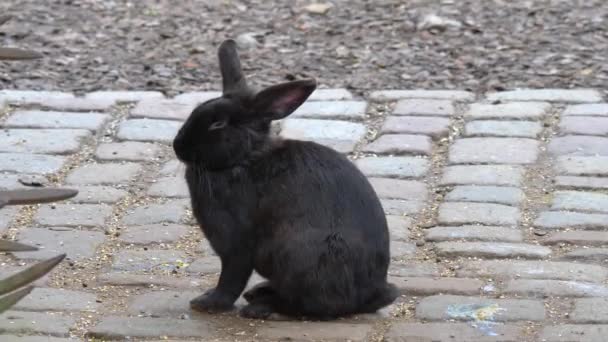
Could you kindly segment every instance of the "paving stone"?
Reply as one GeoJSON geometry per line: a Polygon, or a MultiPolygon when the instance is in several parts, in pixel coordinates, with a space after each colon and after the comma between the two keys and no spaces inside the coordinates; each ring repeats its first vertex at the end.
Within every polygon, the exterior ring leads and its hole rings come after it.
{"type": "Polygon", "coordinates": [[[502,137],[511,137],[534,138],[538,137],[542,129],[541,123],[534,121],[506,121],[484,120],[476,120],[465,124],[465,136],[502,137]]]}
{"type": "Polygon", "coordinates": [[[605,336],[608,335],[608,325],[586,325],[564,324],[557,326],[545,326],[542,330],[539,337],[541,341],[552,342],[601,342],[605,341],[605,336]]]}
{"type": "Polygon", "coordinates": [[[586,136],[571,135],[554,138],[549,144],[548,151],[553,154],[560,156],[564,155],[577,156],[608,156],[608,137],[586,136]]]}
{"type": "Polygon", "coordinates": [[[441,116],[450,116],[454,114],[455,110],[451,101],[447,100],[419,99],[405,99],[397,102],[392,114],[395,115],[418,115],[441,116]]]}
{"type": "MultiPolygon", "coordinates": [[[[608,298],[583,298],[574,300],[574,309],[570,315],[570,319],[575,323],[591,324],[608,323],[608,298]]],[[[607,290],[597,297],[607,297],[607,290]]]]}
{"type": "Polygon", "coordinates": [[[559,130],[561,134],[600,135],[604,136],[608,134],[608,117],[598,117],[577,116],[563,117],[559,125],[559,130]]]}
{"type": "Polygon", "coordinates": [[[608,195],[600,193],[577,191],[558,191],[554,193],[553,202],[551,209],[556,210],[562,209],[567,210],[596,211],[601,212],[608,212],[608,195]]]}
{"type": "Polygon", "coordinates": [[[483,323],[474,325],[465,323],[407,323],[397,322],[392,324],[385,336],[386,342],[434,342],[438,341],[461,342],[511,342],[522,341],[525,334],[524,327],[520,326],[483,321],[483,323]]]}
{"type": "Polygon", "coordinates": [[[8,206],[0,209],[0,233],[1,233],[8,228],[13,220],[17,215],[19,211],[20,208],[16,206],[8,206]]]}
{"type": "Polygon", "coordinates": [[[415,178],[422,177],[427,172],[430,165],[428,159],[417,157],[367,157],[356,160],[356,165],[361,169],[363,173],[370,177],[408,178],[415,178]]]}
{"type": "Polygon", "coordinates": [[[32,182],[38,183],[46,187],[49,183],[48,179],[44,176],[40,175],[30,175],[16,174],[0,173],[0,189],[7,190],[26,189],[31,187],[23,184],[31,181],[32,182]]]}
{"type": "Polygon", "coordinates": [[[67,253],[67,258],[71,260],[81,260],[91,258],[95,255],[95,250],[105,240],[105,236],[102,232],[76,230],[65,228],[54,228],[50,229],[44,228],[29,228],[19,231],[19,242],[38,247],[39,251],[27,252],[14,252],[15,256],[20,259],[29,259],[38,260],[51,258],[63,253],[67,253]]]}
{"type": "MultiPolygon", "coordinates": [[[[25,270],[25,269],[34,265],[38,261],[34,260],[30,262],[24,262],[20,259],[17,263],[18,266],[14,266],[8,262],[4,262],[0,263],[0,273],[4,279],[5,278],[11,276],[25,270]]],[[[35,281],[31,284],[37,287],[45,287],[49,286],[51,276],[52,276],[53,272],[50,272],[35,281]]]]}
{"type": "Polygon", "coordinates": [[[178,160],[176,158],[165,163],[159,172],[160,177],[161,176],[178,176],[184,178],[185,170],[185,165],[178,160]]]}
{"type": "Polygon", "coordinates": [[[416,248],[415,244],[401,241],[394,241],[394,240],[390,242],[390,253],[392,259],[399,259],[404,258],[415,255],[416,248]]]}
{"type": "Polygon", "coordinates": [[[591,104],[585,104],[569,105],[562,114],[565,116],[608,116],[608,103],[593,103],[591,104]]]}
{"type": "Polygon", "coordinates": [[[189,227],[181,225],[169,224],[150,224],[152,225],[136,226],[130,226],[122,230],[118,240],[128,243],[137,244],[166,243],[170,243],[178,240],[187,234],[189,230],[189,227]]]}
{"type": "Polygon", "coordinates": [[[484,163],[507,164],[528,164],[533,163],[537,160],[539,144],[536,140],[521,138],[466,138],[459,139],[450,147],[449,154],[449,159],[450,163],[484,163]]]}
{"type": "Polygon", "coordinates": [[[7,153],[0,153],[0,171],[33,174],[50,174],[58,172],[62,168],[66,161],[66,157],[37,154],[7,153]]]}
{"type": "Polygon", "coordinates": [[[565,280],[600,283],[605,281],[608,276],[608,269],[600,266],[568,262],[536,261],[510,260],[485,260],[481,261],[470,261],[462,264],[462,266],[456,270],[456,276],[460,277],[471,278],[485,277],[513,279],[511,278],[565,280]]]}
{"type": "Polygon", "coordinates": [[[204,275],[215,274],[219,274],[221,270],[221,262],[218,257],[210,256],[205,257],[201,258],[195,260],[190,264],[186,270],[189,273],[194,273],[204,275]]]}
{"type": "Polygon", "coordinates": [[[428,198],[428,192],[426,188],[426,184],[420,181],[391,179],[389,178],[379,178],[371,177],[369,180],[378,196],[381,198],[402,199],[414,199],[424,201],[428,198]]]}
{"type": "Polygon", "coordinates": [[[0,130],[0,152],[23,153],[46,154],[70,154],[78,151],[83,140],[91,137],[91,133],[87,130],[75,129],[8,129],[4,130],[0,130]]]}
{"type": "Polygon", "coordinates": [[[117,189],[109,186],[78,186],[77,189],[79,191],[76,196],[70,199],[71,202],[78,203],[87,203],[91,204],[102,203],[115,203],[119,201],[128,195],[127,191],[121,189],[117,189]]]}
{"type": "Polygon", "coordinates": [[[99,113],[74,113],[47,111],[16,111],[5,121],[4,126],[10,128],[51,128],[86,129],[96,132],[110,119],[110,115],[99,113]]]}
{"type": "Polygon", "coordinates": [[[346,89],[340,88],[333,89],[315,89],[312,94],[308,97],[308,101],[317,101],[338,100],[348,100],[353,99],[352,93],[346,89]]]}
{"type": "Polygon", "coordinates": [[[340,152],[349,152],[353,150],[356,143],[362,139],[366,133],[366,128],[363,124],[343,121],[310,119],[300,119],[294,118],[281,121],[281,130],[280,135],[285,139],[305,140],[312,141],[329,146],[336,149],[340,152]]]}
{"type": "Polygon", "coordinates": [[[389,199],[384,199],[380,201],[386,215],[405,215],[414,214],[418,212],[423,208],[425,203],[420,201],[413,200],[389,199]]]}
{"type": "Polygon", "coordinates": [[[96,158],[103,161],[112,160],[143,161],[155,160],[161,152],[160,146],[149,143],[130,141],[124,141],[126,142],[114,143],[103,143],[98,146],[95,155],[96,158]]]}
{"type": "Polygon", "coordinates": [[[221,91],[206,91],[202,92],[190,92],[179,94],[172,99],[177,102],[182,102],[189,103],[200,104],[212,99],[216,98],[221,97],[222,93],[221,91]]]}
{"type": "Polygon", "coordinates": [[[449,166],[444,169],[444,173],[441,182],[442,185],[505,185],[518,186],[522,181],[524,173],[524,169],[520,166],[514,165],[458,165],[456,166],[449,166]]]}
{"type": "Polygon", "coordinates": [[[602,177],[589,177],[567,176],[556,176],[555,179],[555,184],[558,188],[569,189],[608,189],[608,178],[602,177]]]}
{"type": "Polygon", "coordinates": [[[174,250],[155,250],[149,249],[147,250],[123,250],[115,254],[112,266],[112,270],[135,272],[147,272],[157,270],[170,271],[179,269],[183,263],[190,263],[192,259],[182,252],[174,250]]]}
{"type": "Polygon", "coordinates": [[[94,100],[99,100],[110,101],[115,103],[130,102],[137,102],[142,100],[157,99],[161,99],[165,97],[161,92],[153,91],[95,91],[97,92],[92,92],[85,95],[85,99],[94,100]]]}
{"type": "Polygon", "coordinates": [[[435,244],[435,248],[438,256],[451,258],[464,257],[489,258],[515,258],[540,259],[551,255],[551,249],[547,247],[521,243],[489,242],[440,242],[435,244]]]}
{"type": "Polygon", "coordinates": [[[555,89],[547,88],[545,89],[520,89],[509,91],[505,91],[487,94],[488,101],[542,101],[565,102],[598,102],[603,99],[598,91],[591,89],[555,89]]]}
{"type": "Polygon", "coordinates": [[[592,176],[608,176],[608,157],[594,156],[564,156],[557,158],[557,164],[556,168],[559,173],[569,175],[592,176]]]}
{"type": "Polygon", "coordinates": [[[0,341],[17,342],[81,342],[82,340],[70,338],[63,338],[47,336],[33,335],[35,336],[24,336],[10,335],[0,334],[0,341]]]}
{"type": "Polygon", "coordinates": [[[78,97],[70,99],[49,99],[39,105],[43,108],[51,110],[76,111],[103,111],[107,110],[114,105],[114,102],[106,99],[89,99],[82,97],[78,97]]]}
{"type": "Polygon", "coordinates": [[[74,99],[75,97],[73,94],[69,93],[53,91],[45,91],[23,90],[0,90],[0,98],[11,104],[42,104],[50,100],[55,99],[74,99]]]}
{"type": "Polygon", "coordinates": [[[40,207],[34,217],[34,222],[40,225],[70,227],[102,227],[112,214],[112,207],[105,204],[47,204],[40,207]]]}
{"type": "Polygon", "coordinates": [[[567,260],[571,260],[582,261],[591,263],[593,262],[600,263],[604,263],[608,261],[608,248],[588,248],[577,248],[565,254],[561,259],[567,260]]]}
{"type": "Polygon", "coordinates": [[[545,319],[544,303],[542,301],[518,299],[500,299],[445,295],[436,295],[428,297],[422,299],[416,307],[416,317],[433,321],[450,319],[467,321],[479,319],[480,314],[488,321],[496,322],[519,321],[541,321],[545,319]]]}
{"type": "Polygon", "coordinates": [[[436,139],[447,135],[450,122],[448,118],[436,117],[410,116],[389,116],[382,125],[381,132],[382,134],[393,133],[400,133],[423,134],[428,135],[436,139]]]}
{"type": "Polygon", "coordinates": [[[482,281],[474,279],[440,277],[441,278],[423,278],[401,277],[392,277],[388,280],[395,285],[400,290],[401,294],[409,296],[424,296],[440,294],[473,295],[479,294],[483,285],[482,281]]]}
{"type": "Polygon", "coordinates": [[[129,210],[123,219],[123,223],[127,225],[143,225],[161,223],[180,223],[186,218],[186,209],[189,208],[189,202],[185,201],[171,201],[164,204],[152,204],[146,205],[129,210]]]}
{"type": "Polygon", "coordinates": [[[425,155],[430,155],[432,152],[432,144],[431,139],[427,136],[421,135],[399,134],[389,134],[385,135],[382,135],[374,141],[363,147],[363,152],[366,152],[380,154],[389,154],[400,155],[404,154],[425,155]]]}
{"type": "Polygon", "coordinates": [[[197,312],[191,310],[189,304],[190,300],[200,295],[200,292],[190,291],[155,291],[135,296],[130,302],[127,313],[134,315],[139,315],[157,317],[172,317],[177,318],[181,315],[189,315],[197,312]]]}
{"type": "Polygon", "coordinates": [[[567,231],[563,232],[558,232],[554,233],[550,236],[542,241],[545,244],[552,244],[567,243],[576,245],[593,246],[600,246],[608,244],[608,232],[602,231],[567,231]]]}
{"type": "Polygon", "coordinates": [[[409,236],[409,230],[412,225],[412,219],[403,216],[395,215],[387,215],[386,217],[390,235],[391,239],[396,240],[408,240],[409,236]]]}
{"type": "Polygon", "coordinates": [[[135,107],[131,111],[130,117],[139,118],[165,119],[170,120],[186,120],[195,108],[197,103],[187,102],[181,102],[172,100],[160,99],[148,99],[139,101],[135,107]]]}
{"type": "Polygon", "coordinates": [[[130,119],[119,124],[117,138],[124,140],[126,140],[171,143],[174,139],[182,123],[178,121],[164,120],[140,119],[130,119]]]}
{"type": "Polygon", "coordinates": [[[96,326],[89,329],[87,336],[107,340],[123,340],[135,338],[157,338],[161,336],[168,338],[184,338],[191,337],[205,340],[210,339],[216,334],[217,328],[207,320],[198,319],[192,320],[160,318],[107,316],[102,318],[96,326]]]}
{"type": "Polygon", "coordinates": [[[434,263],[424,263],[417,261],[412,262],[407,262],[403,263],[391,262],[388,272],[389,276],[394,277],[439,277],[440,274],[438,265],[434,263]]]}
{"type": "Polygon", "coordinates": [[[475,99],[475,96],[472,92],[455,90],[382,90],[380,91],[375,91],[370,94],[370,98],[374,101],[381,102],[410,98],[427,99],[441,99],[457,101],[471,101],[475,99]]]}
{"type": "Polygon", "coordinates": [[[468,111],[465,114],[466,117],[470,117],[476,119],[497,119],[501,118],[518,119],[540,119],[550,108],[550,104],[543,102],[511,102],[509,103],[495,104],[477,103],[471,104],[468,111]]]}
{"type": "Polygon", "coordinates": [[[164,276],[156,274],[152,275],[143,275],[124,272],[112,272],[98,275],[97,280],[98,284],[103,285],[128,286],[152,288],[156,287],[165,288],[176,288],[180,289],[187,288],[196,288],[198,291],[201,288],[215,286],[215,280],[213,284],[206,284],[204,279],[195,278],[168,276],[164,276]]]}
{"type": "Polygon", "coordinates": [[[7,334],[43,334],[48,336],[63,337],[68,337],[70,328],[77,322],[74,318],[65,316],[55,313],[24,312],[16,311],[6,311],[0,315],[0,333],[7,334]]]}
{"type": "Polygon", "coordinates": [[[510,280],[504,288],[503,293],[509,295],[519,295],[528,297],[532,296],[537,297],[548,297],[552,296],[563,297],[608,297],[608,287],[598,284],[569,281],[554,280],[520,279],[518,280],[510,280]]]}
{"type": "Polygon", "coordinates": [[[367,102],[363,101],[307,101],[300,106],[290,117],[297,118],[328,119],[362,120],[364,119],[367,106],[367,102]]]}
{"type": "Polygon", "coordinates": [[[461,240],[474,241],[491,241],[514,242],[521,242],[523,238],[522,232],[518,229],[513,229],[505,227],[495,226],[465,225],[466,226],[448,227],[436,227],[425,230],[425,240],[434,242],[439,241],[461,240]]]}
{"type": "Polygon", "coordinates": [[[520,189],[513,187],[480,186],[479,186],[457,186],[446,195],[445,200],[448,201],[475,202],[495,203],[502,204],[517,205],[523,201],[524,195],[520,189]]]}
{"type": "Polygon", "coordinates": [[[336,322],[269,322],[258,327],[257,332],[257,337],[265,341],[299,341],[304,342],[321,341],[369,341],[373,328],[371,324],[355,323],[357,324],[336,322]]]}
{"type": "Polygon", "coordinates": [[[96,311],[100,305],[96,302],[97,296],[91,293],[61,289],[47,288],[34,288],[32,292],[15,305],[12,309],[22,311],[96,311]]]}
{"type": "Polygon", "coordinates": [[[158,180],[150,186],[147,193],[151,196],[161,197],[178,198],[186,198],[190,197],[190,195],[188,187],[184,177],[165,177],[158,180]]]}
{"type": "Polygon", "coordinates": [[[459,202],[445,202],[440,205],[439,209],[438,222],[444,225],[452,225],[473,224],[477,223],[489,225],[497,225],[512,226],[517,224],[519,219],[520,213],[518,208],[499,204],[487,203],[459,202]]]}
{"type": "Polygon", "coordinates": [[[604,214],[593,214],[565,211],[546,211],[540,213],[538,217],[534,222],[535,227],[549,229],[564,228],[577,229],[603,229],[608,227],[608,215],[604,214]]]}
{"type": "Polygon", "coordinates": [[[141,165],[134,163],[106,163],[102,164],[90,164],[84,165],[75,169],[67,176],[66,181],[69,184],[84,185],[99,185],[128,183],[138,175],[141,170],[141,165]]]}

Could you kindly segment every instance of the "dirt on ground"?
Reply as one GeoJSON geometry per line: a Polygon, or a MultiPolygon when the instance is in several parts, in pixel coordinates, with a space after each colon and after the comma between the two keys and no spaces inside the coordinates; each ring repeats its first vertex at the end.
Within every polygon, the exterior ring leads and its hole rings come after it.
{"type": "Polygon", "coordinates": [[[359,94],[374,89],[467,89],[477,92],[527,87],[563,88],[580,87],[605,87],[608,77],[608,2],[603,0],[572,1],[430,0],[295,0],[289,1],[171,0],[3,0],[0,4],[0,14],[13,14],[16,18],[0,28],[0,45],[29,48],[42,52],[46,58],[38,61],[0,63],[0,89],[24,89],[84,92],[101,89],[130,90],[158,90],[170,95],[186,91],[218,89],[220,85],[215,49],[224,38],[236,38],[241,46],[244,69],[254,83],[260,86],[295,78],[314,77],[322,87],[346,87],[359,94]]]}

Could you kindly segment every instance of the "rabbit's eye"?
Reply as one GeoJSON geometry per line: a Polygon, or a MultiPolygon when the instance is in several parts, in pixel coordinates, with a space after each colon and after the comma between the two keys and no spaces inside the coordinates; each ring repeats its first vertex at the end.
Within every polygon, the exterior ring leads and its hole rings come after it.
{"type": "Polygon", "coordinates": [[[210,131],[224,128],[225,127],[226,127],[228,122],[224,120],[225,121],[217,121],[211,124],[208,129],[210,131]]]}

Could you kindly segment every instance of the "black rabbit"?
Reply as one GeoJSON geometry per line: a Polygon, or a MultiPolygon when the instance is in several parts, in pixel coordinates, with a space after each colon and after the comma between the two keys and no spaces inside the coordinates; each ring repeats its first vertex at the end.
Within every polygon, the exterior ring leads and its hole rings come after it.
{"type": "Polygon", "coordinates": [[[248,86],[242,72],[234,40],[226,40],[221,44],[218,54],[223,82],[223,95],[197,106],[172,142],[176,155],[186,166],[186,180],[189,188],[194,215],[211,245],[221,260],[222,269],[217,287],[192,300],[191,307],[198,311],[218,312],[232,309],[254,270],[268,280],[247,291],[243,296],[249,303],[239,312],[243,317],[264,318],[275,312],[293,317],[326,320],[352,314],[373,312],[393,302],[398,295],[397,289],[387,281],[387,271],[390,260],[389,234],[383,209],[374,190],[364,175],[346,157],[331,149],[313,142],[277,139],[270,134],[270,121],[284,118],[296,110],[316,88],[315,80],[299,80],[276,85],[257,92],[248,86]]]}

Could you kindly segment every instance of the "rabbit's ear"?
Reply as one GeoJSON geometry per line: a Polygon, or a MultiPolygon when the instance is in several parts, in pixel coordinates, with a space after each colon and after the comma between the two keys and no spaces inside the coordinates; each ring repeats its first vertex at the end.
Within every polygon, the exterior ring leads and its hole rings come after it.
{"type": "Polygon", "coordinates": [[[310,95],[316,89],[316,82],[313,78],[309,80],[300,80],[278,84],[267,88],[259,92],[254,99],[254,109],[256,113],[266,119],[275,120],[281,119],[287,116],[296,110],[310,95]]]}
{"type": "Polygon", "coordinates": [[[235,41],[231,39],[223,41],[218,50],[218,55],[221,73],[222,77],[223,91],[224,94],[241,91],[246,89],[246,81],[243,75],[237,49],[237,45],[235,41]]]}

